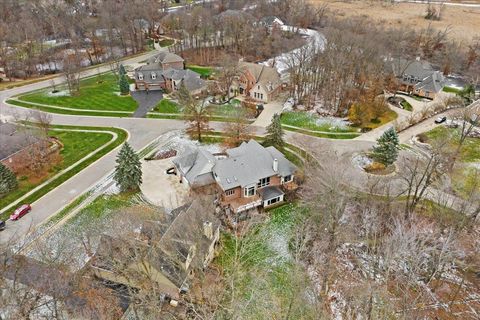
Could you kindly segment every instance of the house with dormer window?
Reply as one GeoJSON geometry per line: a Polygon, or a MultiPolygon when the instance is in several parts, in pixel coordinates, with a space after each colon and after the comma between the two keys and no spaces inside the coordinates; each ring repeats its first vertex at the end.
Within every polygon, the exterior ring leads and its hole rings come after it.
{"type": "Polygon", "coordinates": [[[434,99],[437,94],[442,91],[446,83],[445,78],[442,72],[434,69],[430,63],[419,58],[413,60],[400,59],[393,62],[392,67],[393,72],[398,81],[400,82],[401,86],[400,90],[412,94],[430,99],[434,99]]]}
{"type": "Polygon", "coordinates": [[[134,70],[135,86],[136,90],[164,90],[168,92],[173,92],[179,89],[182,84],[184,85],[191,94],[195,95],[200,93],[207,88],[206,80],[201,79],[201,75],[191,70],[184,70],[184,59],[172,52],[161,52],[148,60],[146,65],[141,66],[134,70]]]}
{"type": "Polygon", "coordinates": [[[227,149],[224,155],[216,156],[203,149],[199,148],[177,157],[173,160],[180,182],[194,189],[209,187],[214,189],[219,203],[226,211],[237,213],[259,207],[268,207],[284,201],[285,191],[298,188],[294,180],[297,167],[293,164],[279,151],[273,147],[264,147],[254,140],[250,140],[241,144],[238,148],[227,149]]]}
{"type": "Polygon", "coordinates": [[[277,97],[281,90],[282,83],[277,70],[271,67],[259,64],[240,61],[238,65],[238,75],[230,88],[230,96],[234,96],[239,95],[252,98],[254,100],[260,102],[269,103],[277,97]]]}

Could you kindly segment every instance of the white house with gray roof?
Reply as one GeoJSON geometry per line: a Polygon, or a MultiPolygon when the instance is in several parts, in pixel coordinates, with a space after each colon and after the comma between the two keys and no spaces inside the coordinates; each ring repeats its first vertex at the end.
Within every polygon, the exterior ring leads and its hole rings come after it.
{"type": "Polygon", "coordinates": [[[199,148],[188,152],[175,158],[173,162],[181,181],[193,189],[210,186],[215,189],[220,203],[223,207],[236,213],[261,206],[267,207],[284,201],[285,190],[295,189],[294,177],[297,167],[288,160],[283,154],[273,147],[264,147],[254,140],[242,143],[238,148],[229,149],[220,156],[215,156],[203,149],[199,148]]]}

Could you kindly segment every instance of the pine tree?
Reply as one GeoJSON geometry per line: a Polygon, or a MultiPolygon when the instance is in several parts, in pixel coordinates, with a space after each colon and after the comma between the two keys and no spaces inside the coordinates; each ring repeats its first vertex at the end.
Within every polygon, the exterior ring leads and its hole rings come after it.
{"type": "Polygon", "coordinates": [[[126,75],[121,75],[119,82],[120,91],[122,95],[126,95],[129,94],[130,90],[130,86],[126,75]]]}
{"type": "Polygon", "coordinates": [[[377,145],[373,147],[372,155],[375,160],[385,165],[389,165],[393,164],[396,160],[398,156],[399,144],[399,139],[397,133],[393,127],[385,131],[379,139],[377,139],[377,145]]]}
{"type": "Polygon", "coordinates": [[[283,129],[282,128],[280,119],[280,115],[276,114],[272,117],[272,121],[270,125],[266,128],[267,134],[264,141],[264,145],[267,146],[273,146],[279,150],[283,150],[285,143],[283,139],[284,133],[283,129]]]}
{"type": "Polygon", "coordinates": [[[126,75],[126,71],[122,63],[119,67],[119,74],[120,78],[125,75],[126,75]]]}
{"type": "Polygon", "coordinates": [[[18,186],[18,182],[17,182],[15,174],[7,167],[1,163],[0,164],[0,194],[5,194],[17,188],[18,186]]]}
{"type": "Polygon", "coordinates": [[[127,142],[126,142],[120,151],[118,155],[116,160],[117,164],[114,175],[114,179],[122,192],[138,190],[142,182],[142,175],[140,158],[139,157],[127,142]]]}

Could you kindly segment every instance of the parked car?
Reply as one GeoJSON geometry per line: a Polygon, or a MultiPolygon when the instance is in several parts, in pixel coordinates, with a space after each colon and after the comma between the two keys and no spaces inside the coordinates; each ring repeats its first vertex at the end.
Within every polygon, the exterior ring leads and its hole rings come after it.
{"type": "Polygon", "coordinates": [[[286,100],[286,101],[283,105],[283,109],[284,111],[288,111],[292,110],[292,109],[295,104],[295,99],[292,97],[291,97],[286,100]]]}
{"type": "Polygon", "coordinates": [[[0,220],[0,231],[2,231],[6,228],[6,224],[5,221],[0,220]]]}
{"type": "Polygon", "coordinates": [[[440,124],[446,121],[447,119],[447,117],[445,116],[441,117],[440,117],[436,119],[435,118],[435,123],[438,124],[440,124]]]}
{"type": "Polygon", "coordinates": [[[32,210],[30,204],[24,204],[15,210],[15,212],[10,216],[10,220],[15,221],[13,220],[17,220],[32,210]]]}

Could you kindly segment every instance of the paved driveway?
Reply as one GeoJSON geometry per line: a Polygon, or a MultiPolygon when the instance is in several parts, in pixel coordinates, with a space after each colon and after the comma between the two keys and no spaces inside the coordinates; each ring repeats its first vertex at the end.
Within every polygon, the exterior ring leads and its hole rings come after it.
{"type": "Polygon", "coordinates": [[[167,169],[173,167],[172,158],[159,160],[142,161],[143,182],[141,186],[141,190],[146,199],[151,203],[155,205],[161,206],[169,210],[176,208],[183,205],[188,193],[188,186],[179,183],[179,177],[175,175],[170,175],[166,174],[167,169]]]}
{"type": "Polygon", "coordinates": [[[131,96],[138,102],[138,106],[137,110],[133,113],[132,117],[138,118],[142,118],[158,104],[163,97],[163,94],[161,90],[153,90],[149,91],[132,91],[131,96]]]}

